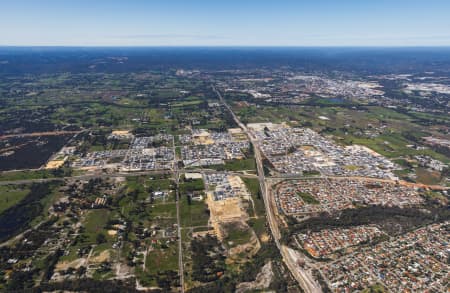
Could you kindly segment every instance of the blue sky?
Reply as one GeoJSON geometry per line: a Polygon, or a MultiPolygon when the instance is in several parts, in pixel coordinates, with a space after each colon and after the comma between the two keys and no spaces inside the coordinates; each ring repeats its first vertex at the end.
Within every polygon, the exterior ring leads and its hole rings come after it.
{"type": "Polygon", "coordinates": [[[270,0],[121,0],[0,0],[0,45],[122,46],[450,46],[450,0],[299,0],[270,0]]]}

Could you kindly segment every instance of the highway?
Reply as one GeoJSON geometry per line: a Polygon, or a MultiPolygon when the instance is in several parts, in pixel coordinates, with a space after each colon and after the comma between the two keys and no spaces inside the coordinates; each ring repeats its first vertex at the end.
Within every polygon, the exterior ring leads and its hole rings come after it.
{"type": "Polygon", "coordinates": [[[158,171],[148,170],[150,171],[132,172],[118,172],[114,173],[102,172],[90,172],[86,174],[80,175],[71,176],[63,177],[41,178],[30,179],[8,180],[0,181],[0,185],[7,185],[16,184],[16,185],[32,183],[39,183],[55,181],[63,181],[67,179],[80,180],[88,180],[94,178],[101,178],[124,177],[128,177],[144,175],[169,174],[171,174],[169,170],[165,171],[158,171]]]}
{"type": "MultiPolygon", "coordinates": [[[[68,179],[77,180],[88,180],[94,178],[100,178],[123,177],[129,177],[145,175],[171,174],[171,170],[146,170],[148,171],[125,172],[106,173],[102,172],[90,172],[86,174],[80,175],[62,177],[42,178],[27,179],[9,180],[0,181],[0,185],[17,185],[33,183],[39,183],[55,181],[63,181],[68,179]]],[[[189,170],[183,169],[178,170],[179,174],[190,173],[217,173],[217,171],[213,169],[202,169],[190,169],[189,170]]],[[[257,178],[257,175],[248,174],[244,174],[239,172],[233,172],[229,171],[228,174],[248,178],[257,178]]]]}
{"type": "Polygon", "coordinates": [[[269,197],[270,195],[266,181],[263,165],[262,157],[258,140],[250,133],[248,129],[239,119],[223,98],[219,91],[213,86],[213,89],[218,96],[220,101],[227,109],[231,114],[233,118],[238,125],[246,134],[254,146],[254,151],[257,167],[259,184],[266,209],[267,220],[275,243],[281,254],[284,262],[294,277],[305,292],[317,293],[322,292],[321,288],[313,278],[311,274],[301,267],[299,266],[298,261],[301,256],[295,253],[295,251],[285,246],[280,243],[281,234],[279,228],[273,209],[272,202],[269,197]]]}

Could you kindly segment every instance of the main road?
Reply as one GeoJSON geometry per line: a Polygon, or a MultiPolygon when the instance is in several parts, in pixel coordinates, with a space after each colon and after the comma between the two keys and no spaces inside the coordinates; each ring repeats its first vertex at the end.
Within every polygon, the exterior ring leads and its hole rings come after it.
{"type": "Polygon", "coordinates": [[[184,271],[183,258],[181,229],[180,212],[180,208],[179,203],[180,199],[179,188],[179,177],[180,175],[177,168],[175,173],[176,187],[176,203],[177,225],[178,247],[178,260],[179,266],[180,288],[180,293],[184,293],[184,271]]]}
{"type": "Polygon", "coordinates": [[[177,225],[178,247],[178,264],[179,268],[180,286],[180,292],[183,293],[185,292],[184,287],[184,267],[183,262],[182,237],[181,232],[182,226],[181,228],[180,209],[180,196],[179,187],[180,171],[178,167],[176,149],[174,137],[172,143],[174,160],[173,161],[173,168],[175,177],[176,191],[176,207],[177,225]]]}
{"type": "Polygon", "coordinates": [[[230,113],[237,124],[247,135],[253,145],[256,162],[257,165],[258,177],[263,200],[265,205],[267,218],[274,241],[282,256],[284,262],[294,277],[305,292],[318,293],[323,291],[308,271],[298,265],[299,256],[291,249],[280,243],[281,234],[279,228],[273,209],[272,202],[269,197],[269,193],[264,172],[263,163],[259,142],[250,132],[247,127],[243,124],[223,98],[220,92],[213,86],[213,89],[216,93],[220,101],[230,113]]]}
{"type": "MultiPolygon", "coordinates": [[[[0,185],[19,185],[33,183],[39,183],[55,181],[74,180],[87,180],[95,178],[101,178],[124,177],[132,177],[144,175],[150,175],[171,174],[171,170],[151,170],[128,172],[127,171],[121,172],[108,173],[101,170],[97,170],[96,172],[90,172],[86,174],[62,177],[38,178],[30,179],[4,180],[0,180],[0,185]]],[[[189,173],[217,173],[217,170],[211,169],[196,168],[187,170],[183,169],[178,169],[178,174],[189,173]]],[[[228,171],[228,174],[248,178],[256,178],[257,175],[228,171]]],[[[1,171],[0,174],[1,177],[1,171]]]]}

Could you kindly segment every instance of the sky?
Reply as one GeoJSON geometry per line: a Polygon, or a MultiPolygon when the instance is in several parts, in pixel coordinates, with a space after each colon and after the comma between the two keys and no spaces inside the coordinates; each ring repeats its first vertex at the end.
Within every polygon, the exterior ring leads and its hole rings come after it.
{"type": "Polygon", "coordinates": [[[0,46],[450,46],[450,1],[444,0],[266,0],[86,0],[0,0],[0,46]]]}

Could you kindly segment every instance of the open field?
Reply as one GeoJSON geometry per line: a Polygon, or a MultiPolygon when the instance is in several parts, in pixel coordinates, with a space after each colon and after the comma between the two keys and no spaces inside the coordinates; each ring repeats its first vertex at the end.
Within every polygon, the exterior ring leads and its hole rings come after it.
{"type": "Polygon", "coordinates": [[[163,248],[157,247],[148,252],[147,259],[145,266],[147,271],[152,274],[157,274],[157,273],[170,270],[171,271],[178,271],[178,253],[177,246],[173,244],[167,245],[169,246],[164,245],[163,248]]]}
{"type": "Polygon", "coordinates": [[[47,170],[34,170],[32,171],[26,170],[22,171],[17,171],[1,172],[0,175],[0,181],[15,181],[20,180],[39,179],[51,178],[55,177],[54,172],[47,170]]]}
{"type": "Polygon", "coordinates": [[[109,218],[110,212],[104,209],[93,210],[93,211],[89,212],[84,223],[84,231],[82,235],[85,240],[84,242],[88,244],[92,244],[96,242],[97,235],[102,234],[107,235],[105,228],[109,218]]]}
{"type": "Polygon", "coordinates": [[[256,166],[255,161],[252,157],[248,159],[236,160],[231,160],[225,161],[225,165],[208,166],[210,167],[208,168],[213,168],[219,171],[238,171],[247,170],[252,171],[256,170],[256,166]]]}
{"type": "Polygon", "coordinates": [[[4,185],[6,186],[0,186],[0,214],[5,210],[15,205],[21,201],[22,199],[26,197],[30,190],[25,186],[21,187],[13,186],[4,185]]]}
{"type": "Polygon", "coordinates": [[[209,213],[208,208],[203,199],[202,201],[195,200],[191,200],[189,204],[188,199],[182,198],[180,201],[180,210],[181,226],[184,227],[207,226],[209,218],[209,213]]]}

